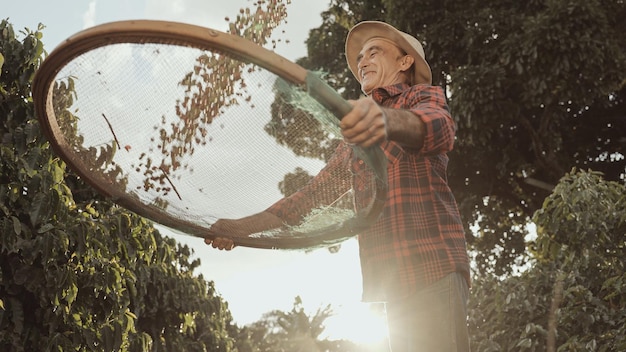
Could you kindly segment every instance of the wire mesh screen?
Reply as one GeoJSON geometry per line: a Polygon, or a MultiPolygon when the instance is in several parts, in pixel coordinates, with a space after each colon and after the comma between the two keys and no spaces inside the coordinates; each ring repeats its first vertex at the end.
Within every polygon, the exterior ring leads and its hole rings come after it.
{"type": "Polygon", "coordinates": [[[220,218],[236,219],[264,211],[281,199],[304,189],[307,200],[283,228],[250,235],[252,246],[281,248],[281,241],[342,228],[329,238],[288,245],[297,247],[328,244],[353,235],[344,225],[369,211],[381,181],[354,153],[354,149],[342,143],[337,118],[304,91],[284,81],[269,71],[220,52],[170,44],[142,43],[120,43],[103,46],[78,55],[57,71],[49,92],[47,109],[52,130],[58,131],[57,143],[70,162],[87,181],[119,203],[166,226],[198,236],[220,218]],[[359,187],[359,199],[355,199],[355,186],[359,187]],[[324,178],[316,177],[322,171],[324,178]]]}

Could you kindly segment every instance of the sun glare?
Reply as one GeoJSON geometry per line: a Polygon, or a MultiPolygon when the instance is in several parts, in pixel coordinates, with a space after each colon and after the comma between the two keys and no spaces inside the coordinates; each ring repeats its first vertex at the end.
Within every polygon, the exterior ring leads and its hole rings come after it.
{"type": "Polygon", "coordinates": [[[371,308],[368,304],[362,303],[358,303],[354,305],[340,307],[335,309],[336,314],[326,321],[326,333],[329,339],[339,339],[348,340],[361,345],[370,345],[379,344],[388,338],[387,327],[385,317],[383,313],[371,308]]]}

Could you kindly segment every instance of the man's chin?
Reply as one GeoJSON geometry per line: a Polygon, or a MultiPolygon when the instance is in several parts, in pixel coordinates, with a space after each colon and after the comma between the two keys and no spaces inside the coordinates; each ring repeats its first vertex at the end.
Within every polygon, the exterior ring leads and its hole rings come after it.
{"type": "Polygon", "coordinates": [[[363,82],[362,80],[361,85],[361,89],[367,96],[374,88],[371,84],[367,84],[367,82],[363,82]]]}

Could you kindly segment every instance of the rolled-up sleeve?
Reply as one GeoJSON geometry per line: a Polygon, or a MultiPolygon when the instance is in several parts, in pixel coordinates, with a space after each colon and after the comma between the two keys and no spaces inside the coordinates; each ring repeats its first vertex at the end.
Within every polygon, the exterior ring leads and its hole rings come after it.
{"type": "Polygon", "coordinates": [[[423,146],[419,152],[423,155],[427,156],[436,155],[448,152],[453,149],[456,127],[455,123],[451,116],[442,88],[434,86],[414,86],[407,95],[409,110],[415,114],[424,122],[426,130],[423,146]]]}

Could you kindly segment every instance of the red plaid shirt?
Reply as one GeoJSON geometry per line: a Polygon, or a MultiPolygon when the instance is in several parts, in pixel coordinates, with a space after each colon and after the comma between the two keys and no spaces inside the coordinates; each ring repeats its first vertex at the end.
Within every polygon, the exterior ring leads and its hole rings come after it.
{"type": "MultiPolygon", "coordinates": [[[[454,196],[448,186],[446,173],[448,160],[446,153],[452,150],[455,133],[455,125],[450,115],[443,90],[439,87],[424,85],[411,86],[401,84],[373,90],[371,97],[380,105],[389,108],[410,110],[426,124],[426,133],[423,147],[419,150],[407,149],[392,141],[384,141],[381,145],[388,159],[388,194],[382,215],[374,225],[358,236],[363,280],[363,301],[387,301],[405,297],[453,272],[461,272],[470,284],[469,263],[463,227],[454,196]]],[[[293,224],[318,201],[320,196],[314,196],[322,187],[324,180],[334,172],[351,172],[358,175],[363,164],[350,156],[352,150],[343,145],[316,178],[301,190],[273,205],[267,210],[293,224]]],[[[355,180],[354,185],[357,201],[359,194],[359,181],[355,180]]]]}

